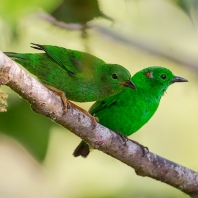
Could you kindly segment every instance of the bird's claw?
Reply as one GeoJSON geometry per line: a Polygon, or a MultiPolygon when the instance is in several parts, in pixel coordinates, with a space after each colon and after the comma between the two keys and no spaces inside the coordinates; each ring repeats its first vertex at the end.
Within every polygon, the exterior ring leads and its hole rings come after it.
{"type": "Polygon", "coordinates": [[[93,121],[94,126],[96,126],[99,121],[100,120],[96,117],[92,116],[90,117],[93,121]]]}
{"type": "Polygon", "coordinates": [[[63,104],[63,116],[66,112],[68,108],[69,109],[71,106],[71,102],[68,101],[70,100],[67,100],[65,93],[61,90],[57,89],[57,88],[47,84],[44,84],[47,88],[54,92],[54,93],[60,97],[63,104]]]}
{"type": "Polygon", "coordinates": [[[69,100],[67,100],[65,96],[66,101],[65,99],[64,102],[62,98],[60,99],[62,99],[63,107],[63,114],[61,115],[64,115],[67,111],[67,110],[71,108],[72,105],[71,104],[69,100]]]}
{"type": "Polygon", "coordinates": [[[130,141],[140,146],[142,150],[143,153],[142,157],[143,157],[149,153],[149,151],[148,147],[143,146],[143,145],[136,141],[130,139],[130,141]]]}
{"type": "Polygon", "coordinates": [[[140,146],[142,150],[143,154],[142,158],[143,157],[148,153],[149,153],[149,151],[148,147],[143,146],[143,145],[136,141],[129,139],[128,138],[128,137],[122,134],[118,131],[114,131],[122,140],[125,146],[128,140],[129,142],[129,140],[134,143],[140,146]]]}
{"type": "Polygon", "coordinates": [[[84,112],[82,113],[84,113],[92,120],[94,128],[95,128],[95,127],[97,124],[99,120],[98,119],[98,118],[93,116],[87,112],[82,111],[84,112]]]}
{"type": "Polygon", "coordinates": [[[99,121],[97,117],[92,116],[91,114],[84,109],[71,102],[69,102],[71,106],[77,109],[86,115],[92,120],[94,128],[97,124],[98,122],[99,121]]]}
{"type": "Polygon", "coordinates": [[[118,131],[114,131],[122,140],[125,146],[127,142],[129,140],[128,137],[122,134],[118,131]]]}

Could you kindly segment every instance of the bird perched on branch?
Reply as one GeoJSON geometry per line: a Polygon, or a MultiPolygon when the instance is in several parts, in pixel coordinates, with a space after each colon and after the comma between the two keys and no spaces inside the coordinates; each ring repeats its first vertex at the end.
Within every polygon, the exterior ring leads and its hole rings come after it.
{"type": "MultiPolygon", "coordinates": [[[[112,130],[121,134],[121,135],[128,136],[134,133],[138,130],[145,124],[149,121],[149,119],[153,116],[159,105],[161,97],[165,94],[164,93],[170,85],[176,82],[188,82],[187,80],[181,77],[176,76],[168,69],[161,67],[152,67],[146,68],[136,73],[131,79],[135,83],[137,90],[130,89],[126,89],[113,96],[104,99],[96,102],[90,107],[89,113],[95,116],[99,119],[99,123],[112,130]]],[[[73,154],[76,158],[78,156],[87,157],[90,151],[88,144],[82,141],[75,150],[73,154]]]]}
{"type": "Polygon", "coordinates": [[[135,86],[130,80],[131,75],[130,75],[129,71],[120,65],[114,64],[107,64],[102,60],[90,54],[83,52],[68,49],[56,46],[47,45],[43,45],[33,44],[33,48],[44,51],[46,53],[35,53],[33,54],[5,52],[6,55],[10,57],[17,62],[27,69],[30,73],[34,74],[41,82],[47,85],[54,87],[59,90],[63,91],[66,95],[68,100],[79,102],[86,102],[99,100],[117,93],[124,89],[124,87],[130,87],[134,89],[135,86]]]}
{"type": "MultiPolygon", "coordinates": [[[[60,96],[63,102],[64,106],[70,103],[66,99],[78,102],[85,102],[96,101],[112,95],[116,94],[122,90],[127,87],[134,89],[136,89],[135,85],[130,81],[131,76],[128,70],[122,66],[117,64],[107,64],[102,60],[88,53],[64,48],[56,46],[33,44],[32,42],[32,47],[38,50],[44,51],[44,53],[19,53],[5,52],[6,55],[10,57],[17,62],[27,69],[30,73],[34,74],[43,84],[50,89],[60,96]]],[[[82,111],[83,110],[79,107],[71,103],[76,107],[82,111]]],[[[85,111],[82,112],[86,113],[85,111]]]]}

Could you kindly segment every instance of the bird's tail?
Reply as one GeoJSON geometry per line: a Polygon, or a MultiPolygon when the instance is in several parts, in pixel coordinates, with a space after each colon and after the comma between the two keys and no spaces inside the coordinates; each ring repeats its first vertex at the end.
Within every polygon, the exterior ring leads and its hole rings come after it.
{"type": "Polygon", "coordinates": [[[80,143],[76,148],[73,153],[74,157],[76,157],[81,156],[85,158],[89,155],[90,151],[89,147],[87,143],[83,141],[80,142],[80,143]]]}
{"type": "Polygon", "coordinates": [[[15,53],[13,52],[4,52],[4,54],[5,54],[9,57],[13,58],[22,59],[26,60],[27,59],[24,54],[15,53]]]}

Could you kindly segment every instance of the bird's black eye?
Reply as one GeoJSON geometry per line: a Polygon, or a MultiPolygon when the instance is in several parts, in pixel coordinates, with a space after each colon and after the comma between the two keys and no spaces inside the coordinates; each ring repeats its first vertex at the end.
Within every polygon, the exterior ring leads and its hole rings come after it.
{"type": "Polygon", "coordinates": [[[166,79],[166,75],[164,74],[162,74],[161,77],[162,79],[166,79]]]}
{"type": "Polygon", "coordinates": [[[112,77],[113,79],[117,79],[119,77],[115,74],[113,74],[112,77]]]}

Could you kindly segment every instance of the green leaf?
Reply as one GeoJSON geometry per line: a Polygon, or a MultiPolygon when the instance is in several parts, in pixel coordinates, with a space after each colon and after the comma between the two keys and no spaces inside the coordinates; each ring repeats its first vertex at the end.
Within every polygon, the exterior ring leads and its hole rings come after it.
{"type": "Polygon", "coordinates": [[[76,23],[84,25],[85,24],[89,21],[94,19],[96,17],[102,17],[109,20],[112,20],[112,18],[107,16],[104,14],[102,12],[99,7],[99,4],[97,0],[65,0],[53,11],[52,11],[51,15],[57,19],[58,21],[62,21],[68,23],[76,23]]]}
{"type": "Polygon", "coordinates": [[[198,12],[198,1],[196,0],[172,0],[172,2],[173,2],[187,14],[193,22],[194,14],[198,12]]]}

